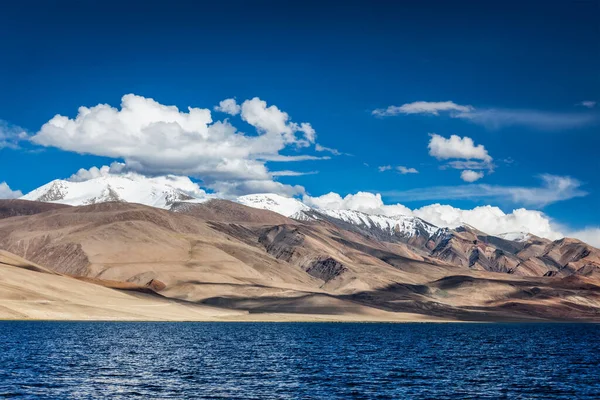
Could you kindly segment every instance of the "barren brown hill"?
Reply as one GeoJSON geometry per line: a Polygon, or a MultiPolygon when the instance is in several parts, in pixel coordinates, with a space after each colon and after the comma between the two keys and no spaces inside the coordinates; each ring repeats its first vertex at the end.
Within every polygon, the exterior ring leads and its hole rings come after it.
{"type": "Polygon", "coordinates": [[[170,210],[176,212],[196,217],[206,221],[226,222],[231,223],[258,224],[267,225],[294,224],[296,221],[271,211],[248,207],[238,203],[230,201],[218,199],[213,199],[203,203],[178,202],[172,205],[170,210]]]}
{"type": "Polygon", "coordinates": [[[13,199],[0,199],[0,219],[17,216],[32,215],[48,211],[70,207],[67,205],[50,203],[13,199]]]}
{"type": "Polygon", "coordinates": [[[357,232],[345,230],[327,221],[304,223],[291,220],[268,211],[257,210],[225,201],[212,201],[174,212],[128,203],[108,203],[60,209],[28,216],[8,218],[0,221],[0,247],[59,273],[77,276],[89,282],[120,289],[150,290],[169,298],[247,312],[268,318],[305,319],[307,315],[326,319],[399,320],[447,319],[457,320],[600,320],[600,302],[595,271],[597,251],[568,240],[545,251],[530,251],[529,258],[566,265],[588,277],[568,277],[519,276],[508,271],[518,252],[526,250],[526,244],[497,240],[480,232],[456,231],[451,238],[432,238],[433,252],[403,243],[384,242],[357,232]]]}

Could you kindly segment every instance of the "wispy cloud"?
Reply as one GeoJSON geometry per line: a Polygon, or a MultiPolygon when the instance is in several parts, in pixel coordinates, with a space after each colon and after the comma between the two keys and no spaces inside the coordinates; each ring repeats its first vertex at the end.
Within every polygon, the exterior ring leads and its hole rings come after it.
{"type": "Polygon", "coordinates": [[[548,131],[576,128],[580,128],[591,124],[598,120],[597,116],[589,113],[575,113],[551,112],[532,110],[489,109],[452,114],[451,117],[470,121],[476,124],[484,126],[489,129],[499,129],[512,126],[521,126],[548,131]]]}
{"type": "Polygon", "coordinates": [[[378,168],[379,172],[383,172],[394,169],[395,170],[399,173],[403,175],[408,174],[418,174],[419,172],[417,169],[404,166],[399,166],[393,167],[390,165],[386,165],[384,166],[379,166],[378,168]]]}
{"type": "Polygon", "coordinates": [[[439,112],[448,111],[468,112],[474,109],[469,105],[460,105],[451,101],[437,102],[416,101],[418,102],[408,103],[401,106],[391,106],[384,108],[376,109],[372,111],[372,115],[379,116],[379,117],[394,116],[401,114],[422,114],[439,115],[439,112]]]}
{"type": "MultiPolygon", "coordinates": [[[[438,116],[444,113],[453,118],[461,119],[484,126],[489,129],[498,129],[513,126],[521,126],[545,131],[579,128],[598,122],[600,116],[589,112],[560,112],[523,109],[489,108],[477,108],[471,105],[461,105],[452,101],[436,102],[419,101],[411,103],[407,103],[400,106],[391,106],[373,110],[372,115],[379,117],[386,117],[411,114],[417,114],[438,116]]],[[[584,101],[578,104],[587,108],[595,108],[596,101],[584,101]]]]}
{"type": "Polygon", "coordinates": [[[577,104],[577,105],[582,106],[588,108],[594,108],[597,104],[597,102],[596,101],[586,100],[588,101],[583,101],[577,104]]]}
{"type": "Polygon", "coordinates": [[[542,182],[540,186],[534,187],[508,186],[479,184],[452,186],[439,186],[401,191],[391,191],[381,193],[396,201],[426,201],[431,200],[492,199],[497,202],[542,207],[553,203],[587,195],[587,192],[581,189],[582,183],[578,180],[568,176],[560,176],[544,174],[539,176],[542,182]]]}
{"type": "Polygon", "coordinates": [[[24,128],[11,124],[6,121],[0,119],[0,149],[5,148],[19,148],[19,143],[28,139],[28,135],[24,128]]]}
{"type": "Polygon", "coordinates": [[[328,160],[332,158],[328,156],[324,156],[300,155],[295,156],[279,155],[264,155],[262,156],[258,156],[257,159],[262,161],[281,162],[294,162],[299,161],[320,160],[328,160]]]}
{"type": "Polygon", "coordinates": [[[304,172],[287,170],[283,170],[281,171],[272,171],[271,174],[273,176],[295,176],[312,175],[320,173],[318,171],[314,171],[304,172]]]}
{"type": "Polygon", "coordinates": [[[395,168],[399,173],[404,175],[407,174],[417,174],[420,172],[414,168],[411,168],[403,166],[399,166],[395,168]]]}
{"type": "Polygon", "coordinates": [[[316,145],[315,143],[315,151],[320,152],[328,152],[336,156],[344,155],[348,155],[350,154],[340,152],[340,151],[334,148],[323,146],[317,143],[316,145]]]}

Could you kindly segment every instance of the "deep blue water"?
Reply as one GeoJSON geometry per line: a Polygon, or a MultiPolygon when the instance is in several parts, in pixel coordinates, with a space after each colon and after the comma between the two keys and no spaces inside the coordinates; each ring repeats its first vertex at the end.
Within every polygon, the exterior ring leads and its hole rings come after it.
{"type": "Polygon", "coordinates": [[[0,397],[45,398],[249,398],[421,398],[439,399],[478,398],[600,399],[600,325],[570,324],[346,324],[324,323],[190,323],[0,322],[0,397]]]}

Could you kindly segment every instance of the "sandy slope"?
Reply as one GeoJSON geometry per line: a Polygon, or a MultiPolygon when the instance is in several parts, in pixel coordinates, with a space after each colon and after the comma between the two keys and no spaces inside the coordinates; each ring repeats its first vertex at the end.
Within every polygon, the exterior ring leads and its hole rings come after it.
{"type": "Polygon", "coordinates": [[[0,319],[88,320],[154,320],[158,321],[199,320],[208,320],[226,317],[240,316],[247,313],[178,302],[155,295],[135,292],[118,291],[51,272],[9,253],[0,251],[0,319]]]}

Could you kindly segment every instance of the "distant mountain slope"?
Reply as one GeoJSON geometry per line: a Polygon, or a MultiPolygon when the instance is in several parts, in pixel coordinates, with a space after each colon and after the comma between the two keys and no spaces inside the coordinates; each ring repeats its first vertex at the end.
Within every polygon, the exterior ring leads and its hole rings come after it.
{"type": "Polygon", "coordinates": [[[231,222],[265,224],[293,224],[294,221],[280,214],[264,209],[249,207],[239,203],[226,200],[212,199],[202,203],[180,202],[174,203],[170,209],[171,211],[197,217],[207,221],[231,222]]]}
{"type": "Polygon", "coordinates": [[[43,212],[68,207],[67,205],[23,200],[17,199],[0,199],[0,219],[18,216],[39,214],[43,212]]]}

